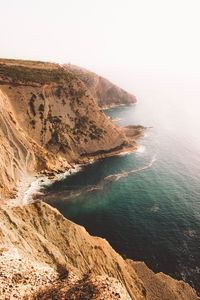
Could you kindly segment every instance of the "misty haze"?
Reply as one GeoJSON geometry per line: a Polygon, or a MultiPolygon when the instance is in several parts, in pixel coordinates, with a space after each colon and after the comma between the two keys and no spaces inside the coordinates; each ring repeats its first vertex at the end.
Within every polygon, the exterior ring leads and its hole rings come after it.
{"type": "Polygon", "coordinates": [[[0,50],[0,263],[0,300],[22,299],[27,300],[51,299],[108,300],[116,299],[131,300],[200,300],[200,124],[199,117],[200,83],[199,0],[158,1],[114,0],[105,1],[39,0],[1,1],[0,20],[1,45],[0,50]]]}

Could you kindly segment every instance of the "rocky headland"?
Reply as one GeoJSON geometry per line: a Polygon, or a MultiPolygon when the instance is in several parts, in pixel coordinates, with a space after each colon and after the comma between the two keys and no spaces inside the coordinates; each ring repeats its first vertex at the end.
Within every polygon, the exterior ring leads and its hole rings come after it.
{"type": "Polygon", "coordinates": [[[76,67],[40,62],[0,59],[0,164],[1,168],[0,183],[0,300],[21,299],[131,299],[137,300],[142,299],[154,300],[167,299],[195,300],[199,299],[195,291],[185,282],[176,280],[162,273],[155,274],[142,262],[136,262],[124,259],[117,253],[112,248],[106,240],[90,236],[84,228],[64,218],[58,211],[42,201],[34,201],[34,203],[23,203],[23,191],[24,182],[29,185],[36,176],[53,176],[71,169],[77,164],[84,164],[91,160],[114,155],[122,151],[133,150],[137,148],[136,138],[142,135],[144,128],[140,126],[128,126],[124,128],[117,126],[107,117],[99,106],[133,103],[135,98],[94,73],[90,72],[90,85],[83,75],[86,71],[76,67]]]}
{"type": "Polygon", "coordinates": [[[135,96],[130,94],[124,90],[115,85],[108,80],[103,77],[96,74],[95,73],[80,67],[70,64],[64,66],[66,70],[69,70],[78,76],[83,82],[90,91],[93,97],[96,101],[100,107],[105,108],[122,105],[128,105],[133,104],[137,102],[137,100],[135,96]]]}

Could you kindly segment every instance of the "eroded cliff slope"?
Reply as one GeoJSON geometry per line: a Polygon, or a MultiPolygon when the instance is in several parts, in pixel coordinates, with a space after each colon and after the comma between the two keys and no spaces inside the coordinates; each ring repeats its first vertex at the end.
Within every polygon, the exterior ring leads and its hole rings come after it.
{"type": "Polygon", "coordinates": [[[85,69],[74,65],[68,64],[69,65],[65,65],[65,70],[69,70],[79,77],[81,79],[91,92],[92,95],[99,105],[99,106],[104,107],[108,107],[116,105],[131,104],[135,103],[137,101],[135,96],[130,94],[124,90],[115,85],[108,80],[96,74],[95,73],[85,69]]]}
{"type": "Polygon", "coordinates": [[[96,237],[91,237],[84,228],[65,219],[57,210],[42,202],[38,202],[23,206],[11,207],[7,199],[15,196],[19,181],[32,175],[52,174],[65,171],[75,163],[84,163],[91,159],[112,155],[124,149],[136,149],[135,138],[142,133],[142,127],[136,126],[118,127],[111,122],[99,108],[97,104],[97,99],[109,100],[109,105],[115,102],[116,97],[120,97],[120,103],[127,94],[116,87],[112,90],[111,84],[103,79],[99,80],[97,85],[88,85],[79,74],[68,68],[64,68],[56,64],[39,62],[7,60],[1,59],[0,64],[0,145],[0,198],[1,202],[0,213],[0,300],[25,299],[89,299],[158,300],[173,299],[182,300],[195,300],[199,299],[193,289],[186,283],[177,281],[163,274],[154,274],[145,264],[131,261],[125,260],[111,248],[107,241],[96,237]]]}
{"type": "MultiPolygon", "coordinates": [[[[0,194],[1,198],[14,193],[15,188],[22,172],[31,172],[36,174],[39,172],[48,172],[63,171],[69,168],[70,164],[79,162],[83,163],[87,161],[92,157],[102,157],[123,149],[123,147],[135,147],[136,143],[125,135],[125,131],[112,123],[99,108],[90,90],[76,74],[56,64],[38,62],[7,60],[0,60],[0,114],[1,126],[0,130],[1,146],[1,159],[0,163],[1,171],[0,194]]],[[[139,129],[136,129],[136,135],[139,129]]]]}
{"type": "Polygon", "coordinates": [[[1,268],[0,281],[0,299],[14,299],[2,297],[15,294],[17,299],[52,299],[121,299],[126,300],[130,299],[139,300],[145,299],[152,300],[178,299],[183,300],[197,300],[198,298],[194,290],[186,283],[177,281],[163,274],[155,274],[143,264],[134,262],[130,260],[125,260],[113,250],[106,240],[97,237],[93,237],[88,234],[84,228],[64,218],[57,210],[42,202],[39,202],[22,207],[0,209],[0,238],[1,242],[0,255],[1,268]],[[17,257],[18,263],[22,267],[15,268],[15,263],[17,257]],[[6,280],[3,279],[7,276],[6,280]]]}

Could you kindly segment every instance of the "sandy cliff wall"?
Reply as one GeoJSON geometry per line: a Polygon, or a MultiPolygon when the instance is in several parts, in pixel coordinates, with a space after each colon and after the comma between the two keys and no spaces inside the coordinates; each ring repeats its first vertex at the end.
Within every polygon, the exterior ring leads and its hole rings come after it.
{"type": "MultiPolygon", "coordinates": [[[[163,274],[155,274],[142,263],[137,263],[130,260],[125,260],[113,250],[106,240],[96,237],[90,236],[83,227],[77,225],[63,217],[57,210],[42,202],[38,202],[24,207],[20,207],[7,209],[0,209],[0,234],[1,246],[5,249],[14,249],[21,254],[21,259],[22,265],[28,258],[33,262],[44,264],[58,271],[65,268],[67,271],[67,277],[74,276],[81,278],[87,274],[94,279],[100,276],[111,278],[115,278],[123,287],[127,292],[128,297],[123,300],[130,298],[137,300],[141,299],[156,300],[174,299],[187,300],[197,300],[198,298],[194,290],[187,284],[183,282],[179,282],[163,274]]],[[[53,284],[44,289],[46,295],[55,284],[53,284]]],[[[118,297],[114,298],[110,297],[102,299],[119,299],[118,297]]],[[[66,281],[65,288],[67,292],[68,281],[66,281]]],[[[37,299],[50,299],[45,297],[37,299]]],[[[12,274],[14,279],[17,275],[12,274]]],[[[68,298],[71,299],[82,299],[80,298],[68,298]]],[[[18,285],[15,290],[20,289],[18,285]]],[[[94,299],[91,297],[83,299],[94,299]]],[[[29,271],[31,275],[31,266],[29,271]]],[[[109,290],[109,282],[107,288],[109,290]]]]}
{"type": "Polygon", "coordinates": [[[1,141],[2,145],[1,154],[1,168],[3,171],[1,175],[0,196],[7,195],[13,191],[22,171],[29,171],[37,173],[43,171],[63,171],[67,169],[71,163],[80,162],[85,162],[91,157],[105,154],[121,148],[128,145],[130,141],[125,136],[123,130],[112,123],[99,108],[93,97],[90,89],[75,75],[69,71],[65,70],[58,65],[45,63],[7,60],[0,60],[0,97],[1,141]]]}
{"type": "Polygon", "coordinates": [[[27,171],[31,173],[37,164],[37,159],[34,153],[34,149],[39,153],[37,145],[31,143],[30,139],[24,131],[19,126],[16,121],[10,101],[6,94],[0,89],[0,155],[0,166],[1,170],[0,179],[0,187],[1,197],[9,197],[15,189],[17,181],[22,173],[27,171]]]}

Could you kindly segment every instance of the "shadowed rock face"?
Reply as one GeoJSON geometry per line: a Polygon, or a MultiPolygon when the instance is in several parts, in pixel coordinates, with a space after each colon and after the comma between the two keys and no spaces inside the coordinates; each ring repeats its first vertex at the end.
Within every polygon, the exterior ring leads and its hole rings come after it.
{"type": "MultiPolygon", "coordinates": [[[[187,284],[173,279],[161,273],[155,274],[142,263],[134,262],[131,260],[125,260],[113,250],[106,240],[97,237],[93,237],[88,234],[84,228],[64,218],[57,210],[42,202],[38,202],[23,207],[0,209],[0,235],[1,245],[6,249],[10,248],[15,249],[21,254],[21,260],[24,266],[27,258],[32,262],[40,264],[45,264],[60,273],[60,279],[46,287],[44,284],[42,293],[38,293],[43,296],[36,298],[37,290],[34,293],[36,297],[32,299],[48,299],[49,291],[54,295],[62,292],[61,296],[68,295],[76,295],[77,292],[87,293],[92,297],[87,299],[102,299],[91,296],[98,295],[98,289],[102,290],[102,282],[108,277],[106,290],[119,290],[119,284],[122,288],[121,293],[128,295],[124,299],[133,299],[137,300],[142,299],[155,300],[166,299],[194,300],[198,299],[194,290],[187,284]],[[73,283],[69,281],[73,276],[77,278],[73,283]]],[[[28,264],[26,270],[32,270],[28,264]]],[[[103,299],[120,299],[109,297],[103,299]]],[[[20,290],[20,286],[14,287],[20,290]]],[[[41,271],[37,271],[39,276],[41,271]]]]}
{"type": "Polygon", "coordinates": [[[81,79],[90,91],[92,95],[99,105],[101,107],[108,107],[116,105],[127,105],[135,103],[137,101],[135,96],[130,94],[124,90],[115,85],[108,80],[92,72],[80,67],[69,64],[70,65],[65,65],[65,69],[70,71],[72,72],[81,79]]]}
{"type": "Polygon", "coordinates": [[[92,94],[92,90],[76,75],[70,70],[64,68],[56,64],[37,62],[6,60],[0,60],[0,111],[1,129],[0,127],[1,155],[0,166],[3,171],[1,175],[0,190],[0,196],[3,197],[13,193],[17,182],[22,172],[28,172],[37,173],[43,171],[63,171],[70,167],[70,163],[81,162],[86,162],[91,157],[103,157],[116,150],[118,151],[129,144],[136,144],[132,141],[128,140],[122,129],[113,124],[99,108],[92,94]]]}

